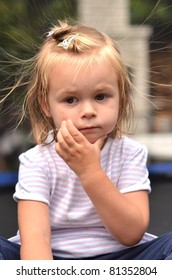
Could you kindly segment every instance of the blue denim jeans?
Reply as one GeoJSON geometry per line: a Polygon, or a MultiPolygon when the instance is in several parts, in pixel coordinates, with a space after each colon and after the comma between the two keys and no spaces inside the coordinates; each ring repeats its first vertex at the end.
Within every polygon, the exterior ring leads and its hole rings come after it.
{"type": "Polygon", "coordinates": [[[0,260],[20,260],[20,245],[13,243],[6,239],[2,237],[0,237],[0,260]]]}
{"type": "MultiPolygon", "coordinates": [[[[163,235],[152,240],[136,246],[116,252],[98,256],[92,257],[83,258],[83,259],[104,260],[172,260],[172,232],[170,232],[163,235]]],[[[2,237],[0,237],[0,260],[20,260],[20,245],[13,243],[10,241],[2,237]]],[[[54,259],[56,260],[65,259],[54,255],[54,259]]]]}

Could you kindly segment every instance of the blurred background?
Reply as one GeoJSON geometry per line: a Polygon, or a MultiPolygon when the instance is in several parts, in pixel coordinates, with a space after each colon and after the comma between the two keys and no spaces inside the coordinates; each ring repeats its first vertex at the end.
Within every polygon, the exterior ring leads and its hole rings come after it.
{"type": "MultiPolygon", "coordinates": [[[[9,92],[2,89],[13,84],[18,70],[15,61],[15,57],[22,60],[30,57],[35,54],[50,28],[60,19],[75,18],[108,34],[117,41],[133,82],[137,89],[134,99],[136,109],[134,138],[147,145],[149,154],[148,161],[148,166],[152,188],[150,196],[150,208],[151,218],[149,232],[159,235],[172,230],[172,103],[172,0],[166,0],[119,0],[108,0],[104,1],[98,0],[24,0],[0,0],[0,100],[9,92]]],[[[17,118],[22,100],[24,89],[20,89],[0,106],[0,236],[9,237],[17,232],[17,207],[12,197],[17,180],[18,170],[18,155],[33,146],[32,138],[29,133],[30,126],[27,120],[16,130],[17,118]]]]}

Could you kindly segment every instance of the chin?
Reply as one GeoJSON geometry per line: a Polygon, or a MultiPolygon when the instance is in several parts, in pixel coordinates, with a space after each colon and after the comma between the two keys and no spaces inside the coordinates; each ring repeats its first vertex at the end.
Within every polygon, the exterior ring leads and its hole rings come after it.
{"type": "Polygon", "coordinates": [[[93,137],[89,136],[91,137],[85,136],[88,141],[92,144],[94,144],[97,140],[101,138],[101,136],[97,137],[93,137]]]}
{"type": "Polygon", "coordinates": [[[87,140],[92,144],[94,144],[98,139],[97,138],[95,139],[96,138],[92,139],[91,137],[91,139],[86,137],[87,140]]]}
{"type": "Polygon", "coordinates": [[[98,137],[96,137],[89,135],[85,135],[83,134],[88,141],[93,144],[98,140],[98,137]]]}

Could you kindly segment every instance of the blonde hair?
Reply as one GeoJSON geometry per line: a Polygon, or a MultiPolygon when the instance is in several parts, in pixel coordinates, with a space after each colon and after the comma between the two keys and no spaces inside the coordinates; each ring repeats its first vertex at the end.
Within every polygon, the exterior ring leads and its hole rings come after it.
{"type": "Polygon", "coordinates": [[[88,65],[95,61],[101,64],[101,61],[105,61],[110,62],[114,69],[114,73],[117,73],[120,98],[119,114],[116,126],[110,137],[121,137],[124,131],[127,133],[129,129],[130,123],[133,113],[133,109],[131,95],[131,83],[125,66],[123,62],[118,48],[114,41],[108,36],[100,32],[93,28],[78,24],[70,25],[66,22],[59,22],[59,24],[51,29],[45,41],[36,55],[30,59],[26,61],[25,70],[16,84],[11,91],[12,92],[25,81],[26,77],[28,79],[25,99],[23,105],[23,111],[21,119],[22,120],[27,112],[28,112],[35,141],[39,144],[45,144],[47,136],[50,130],[54,130],[55,128],[52,118],[46,116],[45,111],[48,105],[47,99],[48,91],[48,78],[54,65],[57,67],[62,61],[77,62],[78,68],[82,65],[88,65]],[[68,45],[67,49],[62,46],[64,41],[69,38],[73,38],[68,45]]]}

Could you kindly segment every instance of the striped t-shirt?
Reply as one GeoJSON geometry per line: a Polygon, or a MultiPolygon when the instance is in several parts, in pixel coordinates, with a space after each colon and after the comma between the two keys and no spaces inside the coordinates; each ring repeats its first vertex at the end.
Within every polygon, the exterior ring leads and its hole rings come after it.
{"type": "MultiPolygon", "coordinates": [[[[111,235],[104,226],[92,203],[83,188],[77,176],[60,157],[55,150],[55,143],[44,146],[38,145],[24,153],[20,155],[19,181],[16,186],[16,192],[13,194],[16,201],[20,199],[41,201],[49,204],[51,231],[51,243],[53,255],[66,258],[78,258],[89,257],[112,252],[118,251],[127,247],[121,244],[116,240],[111,235]]],[[[101,166],[115,186],[123,193],[142,190],[146,190],[150,191],[150,183],[148,177],[148,172],[146,167],[147,155],[147,148],[134,140],[127,137],[119,139],[115,139],[109,138],[105,145],[101,151],[101,166]]],[[[141,242],[147,241],[154,238],[146,232],[141,242]]],[[[10,240],[16,243],[20,243],[20,238],[19,233],[10,240]]],[[[106,185],[104,190],[106,193],[106,185]]]]}

